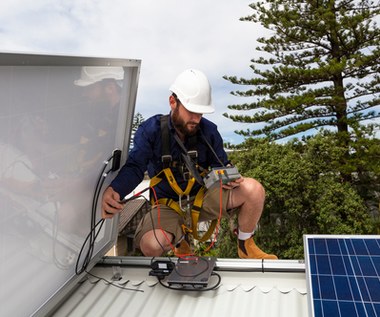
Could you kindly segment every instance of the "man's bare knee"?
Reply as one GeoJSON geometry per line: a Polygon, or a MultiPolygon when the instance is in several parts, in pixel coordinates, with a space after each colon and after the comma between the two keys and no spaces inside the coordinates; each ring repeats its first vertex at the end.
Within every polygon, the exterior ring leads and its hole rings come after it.
{"type": "Polygon", "coordinates": [[[160,230],[154,230],[146,232],[141,239],[140,244],[140,249],[145,256],[149,256],[153,257],[160,256],[165,252],[170,251],[170,244],[172,237],[171,233],[166,233],[166,237],[160,230]],[[169,237],[170,241],[166,241],[169,237]]]}
{"type": "Polygon", "coordinates": [[[262,184],[256,180],[255,179],[251,179],[252,184],[251,185],[253,188],[253,192],[254,190],[255,194],[261,197],[265,197],[265,190],[262,184]]]}

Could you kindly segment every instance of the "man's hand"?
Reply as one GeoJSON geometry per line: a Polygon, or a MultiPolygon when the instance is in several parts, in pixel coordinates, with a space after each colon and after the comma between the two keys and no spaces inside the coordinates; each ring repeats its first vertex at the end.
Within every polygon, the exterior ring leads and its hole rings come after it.
{"type": "Polygon", "coordinates": [[[120,212],[121,212],[125,205],[120,203],[120,195],[110,187],[108,187],[103,193],[101,209],[102,213],[102,217],[103,219],[107,219],[111,218],[116,214],[120,212]]]}
{"type": "Polygon", "coordinates": [[[240,182],[241,184],[244,180],[244,178],[242,177],[240,178],[235,180],[228,183],[222,185],[223,188],[226,189],[232,189],[240,186],[240,182]]]}

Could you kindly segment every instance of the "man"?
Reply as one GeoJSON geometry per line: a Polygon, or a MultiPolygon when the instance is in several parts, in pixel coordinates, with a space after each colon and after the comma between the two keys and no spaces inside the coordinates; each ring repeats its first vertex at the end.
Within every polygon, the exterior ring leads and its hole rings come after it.
{"type": "Polygon", "coordinates": [[[80,78],[74,81],[75,86],[81,87],[83,99],[89,104],[85,105],[89,108],[89,116],[84,123],[82,119],[78,125],[82,133],[80,140],[82,147],[79,159],[82,165],[82,169],[86,170],[90,169],[104,159],[104,153],[97,150],[96,144],[105,144],[109,146],[113,146],[116,132],[116,124],[119,114],[121,94],[121,83],[124,77],[124,71],[122,67],[85,66],[81,68],[81,74],[80,78]]]}
{"type": "MultiPolygon", "coordinates": [[[[176,246],[186,249],[186,235],[190,231],[188,221],[190,210],[200,209],[199,221],[208,221],[217,219],[219,215],[220,186],[213,186],[204,192],[201,207],[195,208],[198,193],[202,192],[202,186],[198,172],[203,173],[210,168],[231,165],[223,148],[223,142],[215,124],[201,116],[214,111],[211,99],[211,87],[205,75],[200,70],[190,69],[180,74],[170,88],[172,94],[169,98],[171,111],[166,123],[159,114],[142,123],[135,135],[134,144],[126,163],[104,193],[102,203],[102,215],[104,219],[111,218],[124,207],[120,200],[132,191],[141,181],[146,170],[151,178],[152,196],[155,204],[150,213],[147,213],[140,223],[136,231],[136,243],[145,256],[158,256],[176,246]],[[168,138],[170,155],[162,155],[168,138]],[[194,138],[196,138],[195,144],[196,154],[190,157],[190,153],[194,153],[194,138]],[[163,133],[168,126],[168,137],[163,133]]],[[[240,258],[254,258],[277,259],[275,255],[267,254],[257,247],[252,237],[262,212],[265,198],[265,193],[261,184],[252,178],[239,178],[222,186],[222,216],[228,217],[232,209],[238,208],[238,254],[240,258]]]]}
{"type": "Polygon", "coordinates": [[[124,77],[124,71],[122,67],[112,67],[90,66],[81,67],[81,74],[80,78],[74,81],[75,85],[83,88],[83,96],[92,103],[104,107],[105,105],[110,108],[117,107],[120,101],[121,83],[124,77]]]}

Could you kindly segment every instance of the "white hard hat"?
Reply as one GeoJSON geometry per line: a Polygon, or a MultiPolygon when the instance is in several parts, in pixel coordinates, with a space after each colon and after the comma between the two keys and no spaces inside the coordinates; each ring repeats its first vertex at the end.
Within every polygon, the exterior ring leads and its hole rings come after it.
{"type": "Polygon", "coordinates": [[[215,112],[214,106],[212,105],[211,88],[210,84],[207,78],[204,73],[198,70],[194,69],[188,69],[183,72],[175,79],[174,83],[170,86],[169,90],[177,95],[178,98],[184,107],[189,111],[202,114],[215,112]]]}
{"type": "Polygon", "coordinates": [[[122,67],[112,67],[92,66],[86,66],[81,68],[81,75],[80,79],[75,80],[73,84],[80,86],[87,86],[103,80],[104,79],[109,79],[122,80],[124,77],[124,71],[122,67]]]}

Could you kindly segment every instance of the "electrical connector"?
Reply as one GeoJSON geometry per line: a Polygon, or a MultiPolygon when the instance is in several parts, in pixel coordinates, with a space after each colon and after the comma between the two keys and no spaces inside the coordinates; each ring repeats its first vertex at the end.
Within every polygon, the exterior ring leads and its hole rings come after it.
{"type": "Polygon", "coordinates": [[[173,262],[169,261],[156,261],[152,263],[151,267],[152,269],[149,273],[150,276],[157,276],[158,278],[162,277],[161,278],[168,276],[172,271],[174,269],[175,265],[173,262]]]}
{"type": "Polygon", "coordinates": [[[119,149],[115,149],[112,154],[112,165],[111,170],[113,171],[117,171],[120,167],[121,157],[122,151],[119,149]]]}
{"type": "Polygon", "coordinates": [[[241,178],[241,176],[236,167],[232,166],[233,167],[214,168],[203,178],[206,188],[208,189],[219,183],[221,178],[223,184],[225,184],[233,181],[237,179],[241,178]]]}

